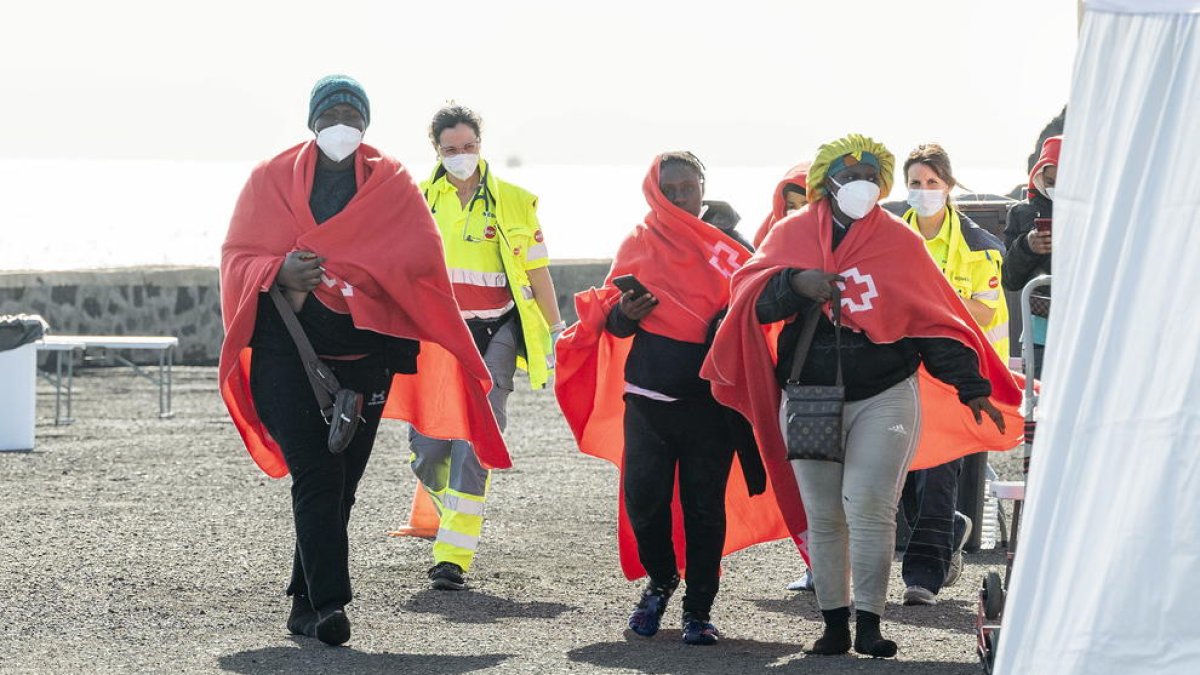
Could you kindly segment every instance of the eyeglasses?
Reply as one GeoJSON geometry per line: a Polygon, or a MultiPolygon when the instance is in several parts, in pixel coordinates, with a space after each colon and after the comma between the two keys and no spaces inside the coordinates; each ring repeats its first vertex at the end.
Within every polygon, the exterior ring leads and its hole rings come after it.
{"type": "Polygon", "coordinates": [[[439,146],[439,150],[444,157],[455,156],[461,154],[477,154],[479,149],[479,140],[477,139],[474,141],[466,144],[460,148],[456,147],[439,146]]]}

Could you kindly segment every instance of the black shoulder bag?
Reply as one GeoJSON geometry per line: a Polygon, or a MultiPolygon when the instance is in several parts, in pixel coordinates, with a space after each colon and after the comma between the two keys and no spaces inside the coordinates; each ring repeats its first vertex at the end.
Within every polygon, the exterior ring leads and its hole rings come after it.
{"type": "Polygon", "coordinates": [[[328,447],[331,453],[339,454],[347,447],[353,438],[360,422],[363,405],[363,394],[342,387],[328,366],[319,359],[290,307],[276,285],[269,292],[299,352],[307,375],[322,414],[329,426],[328,447]]]}
{"type": "Polygon", "coordinates": [[[840,317],[841,313],[840,290],[833,286],[832,308],[837,359],[837,370],[835,386],[818,386],[800,385],[799,379],[821,316],[821,304],[814,307],[807,316],[793,356],[793,367],[785,386],[786,404],[786,439],[788,460],[819,460],[844,463],[845,449],[842,432],[845,393],[840,352],[840,317]]]}

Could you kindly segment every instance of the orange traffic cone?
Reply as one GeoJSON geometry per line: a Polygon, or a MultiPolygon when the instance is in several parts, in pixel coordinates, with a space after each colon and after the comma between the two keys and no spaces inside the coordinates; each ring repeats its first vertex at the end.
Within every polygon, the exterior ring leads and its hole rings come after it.
{"type": "Polygon", "coordinates": [[[437,509],[427,491],[422,485],[418,484],[414,493],[408,525],[401,527],[395,531],[388,532],[389,536],[397,537],[406,536],[428,538],[436,537],[440,524],[440,516],[437,509]]]}

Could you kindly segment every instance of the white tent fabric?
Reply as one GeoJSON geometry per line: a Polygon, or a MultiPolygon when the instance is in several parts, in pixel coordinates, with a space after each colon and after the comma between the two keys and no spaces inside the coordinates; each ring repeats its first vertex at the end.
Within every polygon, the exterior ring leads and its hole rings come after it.
{"type": "Polygon", "coordinates": [[[1200,672],[1200,303],[1195,294],[1200,285],[1200,14],[1189,13],[1198,2],[1143,2],[1107,0],[1087,5],[1070,97],[1056,196],[1054,232],[1054,304],[1047,345],[1043,395],[1013,582],[1005,611],[996,672],[1007,675],[1117,674],[1192,675],[1200,672]],[[1101,12],[1098,7],[1139,6],[1143,14],[1101,12]],[[1170,4],[1180,13],[1163,13],[1170,4]]]}
{"type": "Polygon", "coordinates": [[[1139,14],[1147,14],[1160,13],[1171,14],[1200,13],[1200,0],[1089,0],[1086,4],[1088,11],[1139,14]]]}

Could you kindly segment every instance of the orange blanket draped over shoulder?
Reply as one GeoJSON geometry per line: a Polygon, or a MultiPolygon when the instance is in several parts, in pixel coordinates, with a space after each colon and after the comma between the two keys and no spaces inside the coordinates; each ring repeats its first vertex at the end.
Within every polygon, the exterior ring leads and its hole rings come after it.
{"type": "MultiPolygon", "coordinates": [[[[929,376],[923,367],[919,372],[922,424],[919,446],[911,470],[935,466],[978,451],[1012,449],[1022,441],[1023,419],[1017,410],[1021,402],[1020,385],[987,342],[974,320],[932,261],[918,235],[879,206],[854,224],[836,250],[832,249],[832,213],[825,198],[776,223],[753,258],[733,276],[731,308],[718,333],[700,374],[711,382],[717,400],[741,412],[751,421],[765,462],[787,456],[779,421],[781,391],[775,377],[775,338],[779,328],[759,324],[754,306],[769,279],[786,268],[831,270],[846,278],[842,299],[844,325],[878,343],[891,343],[907,337],[940,337],[954,339],[976,351],[982,375],[992,383],[992,399],[1004,416],[1007,432],[1001,433],[987,419],[979,426],[968,408],[960,403],[954,388],[929,376]]],[[[790,531],[802,538],[807,529],[794,476],[789,471],[790,487],[774,486],[790,531]]]]}
{"type": "Polygon", "coordinates": [[[318,226],[311,213],[309,199],[317,158],[316,144],[310,141],[294,147],[256,167],[239,197],[222,252],[221,277],[222,311],[226,336],[220,356],[219,381],[221,394],[250,454],[261,469],[274,478],[289,473],[277,442],[270,436],[256,412],[249,384],[252,337],[260,294],[270,289],[287,253],[306,249],[326,258],[324,278],[313,294],[334,312],[350,314],[356,327],[391,336],[420,340],[417,375],[395,375],[384,416],[409,420],[421,432],[434,437],[468,439],[485,467],[506,468],[512,464],[486,395],[492,380],[459,313],[447,273],[440,236],[422,197],[405,166],[367,145],[360,146],[354,160],[358,191],[342,211],[318,226]]]}
{"type": "MultiPolygon", "coordinates": [[[[582,452],[611,462],[623,472],[619,500],[618,544],[622,571],[630,580],[646,575],[638,557],[636,542],[624,505],[623,482],[625,364],[633,338],[616,338],[604,329],[608,314],[621,295],[611,284],[614,277],[633,273],[659,301],[659,306],[639,323],[642,330],[685,342],[705,344],[710,323],[729,301],[729,276],[744,263],[750,254],[733,239],[670,203],[659,190],[659,158],[655,158],[642,189],[651,209],[643,223],[638,224],[620,247],[604,285],[576,294],[579,321],[567,330],[557,344],[555,395],[582,452]]],[[[726,499],[727,535],[724,552],[729,553],[757,543],[788,536],[769,486],[766,493],[750,498],[742,471],[735,465],[729,480],[726,499]]],[[[676,492],[673,508],[673,541],[678,561],[686,560],[683,521],[676,492]]]]}

